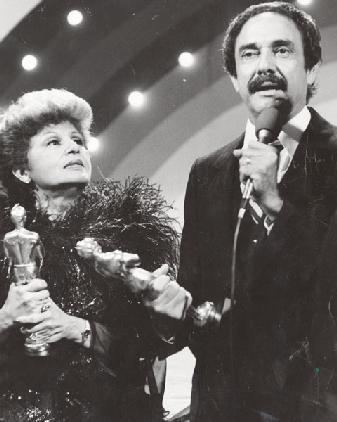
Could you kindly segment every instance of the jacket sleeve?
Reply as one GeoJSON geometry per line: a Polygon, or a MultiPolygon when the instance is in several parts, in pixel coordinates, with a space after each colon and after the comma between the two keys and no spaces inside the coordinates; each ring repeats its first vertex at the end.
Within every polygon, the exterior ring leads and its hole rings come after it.
{"type": "Polygon", "coordinates": [[[197,196],[197,186],[198,182],[196,172],[197,163],[194,163],[190,172],[189,179],[187,185],[184,203],[184,225],[182,235],[180,253],[180,263],[178,273],[178,283],[191,293],[194,301],[198,295],[197,291],[198,269],[199,260],[198,251],[198,233],[197,196]]]}
{"type": "Polygon", "coordinates": [[[92,334],[91,349],[98,359],[117,375],[124,375],[127,373],[138,372],[145,359],[150,359],[156,354],[160,341],[153,331],[151,322],[147,311],[142,304],[138,302],[134,296],[117,280],[109,291],[109,297],[105,318],[99,321],[94,319],[90,320],[92,334]]]}
{"type": "Polygon", "coordinates": [[[314,293],[315,305],[315,311],[311,331],[311,351],[315,365],[318,367],[329,367],[336,368],[337,362],[337,267],[336,263],[337,253],[337,211],[331,219],[321,250],[318,267],[315,273],[315,289],[314,293]]]}

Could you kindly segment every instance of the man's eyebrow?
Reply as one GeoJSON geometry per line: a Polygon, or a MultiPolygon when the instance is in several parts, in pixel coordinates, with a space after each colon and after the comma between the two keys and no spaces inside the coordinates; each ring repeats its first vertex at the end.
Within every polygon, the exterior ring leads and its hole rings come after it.
{"type": "Polygon", "coordinates": [[[292,41],[284,39],[280,39],[272,42],[272,46],[275,47],[283,46],[292,47],[292,48],[294,47],[294,43],[292,41]]]}
{"type": "Polygon", "coordinates": [[[241,52],[247,49],[258,49],[258,48],[257,44],[252,42],[253,43],[248,43],[243,45],[239,47],[239,52],[241,52]]]}

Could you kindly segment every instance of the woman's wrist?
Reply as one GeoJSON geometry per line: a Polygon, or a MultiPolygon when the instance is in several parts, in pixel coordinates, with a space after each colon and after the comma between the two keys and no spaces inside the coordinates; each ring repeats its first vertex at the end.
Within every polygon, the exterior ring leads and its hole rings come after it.
{"type": "Polygon", "coordinates": [[[69,316],[67,328],[67,336],[66,334],[67,339],[76,342],[74,343],[82,344],[84,347],[89,348],[91,344],[91,333],[90,324],[87,320],[73,316],[69,316]]]}
{"type": "Polygon", "coordinates": [[[8,329],[12,326],[13,326],[13,320],[10,315],[10,314],[5,306],[3,306],[0,310],[0,332],[2,332],[8,329]]]}

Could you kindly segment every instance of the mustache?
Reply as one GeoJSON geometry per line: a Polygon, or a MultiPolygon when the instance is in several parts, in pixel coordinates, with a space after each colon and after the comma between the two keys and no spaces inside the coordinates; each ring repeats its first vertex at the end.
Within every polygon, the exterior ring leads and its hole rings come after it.
{"type": "Polygon", "coordinates": [[[264,84],[267,83],[273,84],[275,89],[279,90],[286,91],[288,86],[286,78],[282,75],[272,74],[266,74],[258,75],[260,74],[256,75],[255,75],[249,80],[248,85],[248,90],[250,94],[253,94],[258,91],[265,89],[264,84]]]}

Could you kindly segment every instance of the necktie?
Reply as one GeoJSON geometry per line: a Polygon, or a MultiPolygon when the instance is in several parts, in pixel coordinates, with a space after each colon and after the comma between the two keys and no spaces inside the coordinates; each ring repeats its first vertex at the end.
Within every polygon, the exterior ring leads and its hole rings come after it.
{"type": "MultiPolygon", "coordinates": [[[[279,152],[279,159],[277,175],[277,183],[281,183],[280,182],[287,171],[289,167],[291,161],[291,157],[287,151],[277,139],[272,144],[279,152]]],[[[266,223],[266,215],[261,208],[253,198],[250,198],[248,208],[248,210],[253,220],[257,224],[265,225],[264,226],[269,234],[273,226],[266,223]]]]}

